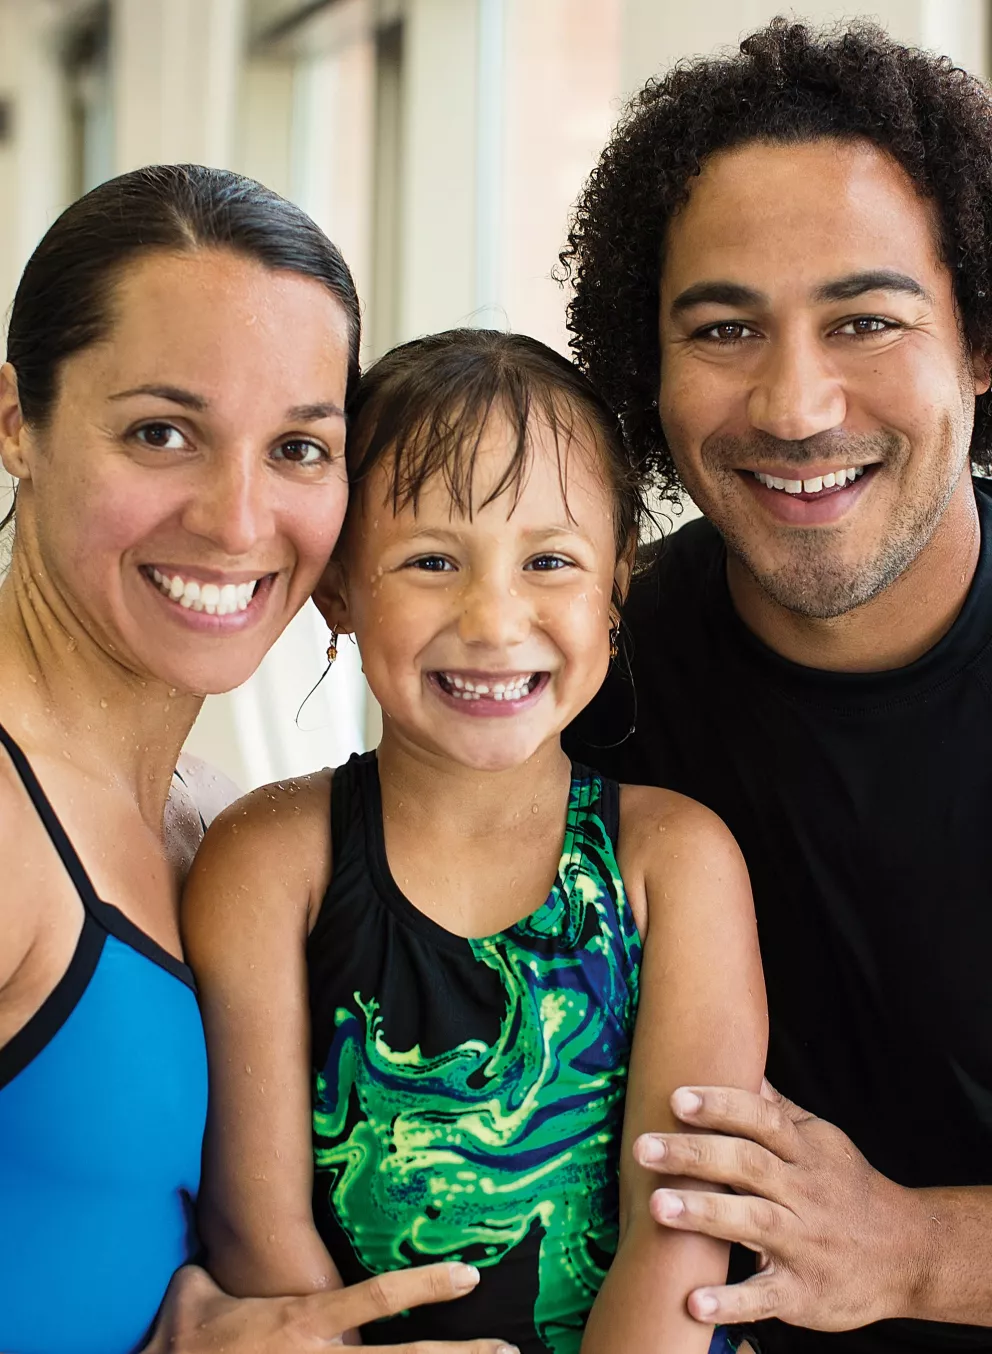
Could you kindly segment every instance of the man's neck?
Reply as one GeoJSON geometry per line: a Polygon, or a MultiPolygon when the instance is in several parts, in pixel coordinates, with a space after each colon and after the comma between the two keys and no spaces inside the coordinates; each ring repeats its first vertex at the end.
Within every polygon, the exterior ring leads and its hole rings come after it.
{"type": "Polygon", "coordinates": [[[793,662],[815,669],[842,672],[879,672],[905,667],[931,649],[950,629],[961,610],[975,574],[981,545],[980,524],[970,475],[963,475],[932,537],[913,563],[888,587],[870,601],[838,617],[823,619],[806,617],[786,609],[772,599],[737,558],[728,553],[728,582],[734,606],[743,621],[768,647],[793,662]]]}

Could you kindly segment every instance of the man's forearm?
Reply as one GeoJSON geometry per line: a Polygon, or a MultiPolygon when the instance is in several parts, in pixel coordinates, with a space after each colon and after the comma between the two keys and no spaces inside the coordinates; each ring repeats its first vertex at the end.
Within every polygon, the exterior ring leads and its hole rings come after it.
{"type": "Polygon", "coordinates": [[[913,1231],[919,1239],[915,1262],[910,1262],[910,1278],[905,1297],[906,1310],[897,1315],[934,1321],[992,1326],[992,1187],[959,1187],[910,1190],[918,1219],[913,1231]]]}

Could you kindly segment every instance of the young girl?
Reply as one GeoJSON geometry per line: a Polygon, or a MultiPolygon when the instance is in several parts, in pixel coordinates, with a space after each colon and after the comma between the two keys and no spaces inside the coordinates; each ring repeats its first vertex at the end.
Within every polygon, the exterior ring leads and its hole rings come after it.
{"type": "MultiPolygon", "coordinates": [[[[722,1243],[657,1227],[647,1209],[654,1178],[635,1163],[630,1146],[641,1131],[678,1129],[668,1099],[682,1083],[759,1085],[765,1056],[765,1005],[747,875],[733,838],[707,809],[672,792],[613,784],[566,760],[558,735],[595,693],[619,648],[620,608],[636,541],[638,498],[611,413],[571,363],[530,339],[499,333],[459,330],[396,348],[365,376],[351,414],[348,455],[353,491],[342,539],[316,598],[334,633],[354,633],[384,721],[380,747],[341,768],[258,791],[224,815],[201,849],[186,897],[185,938],[201,991],[212,1084],[200,1225],[215,1278],[233,1294],[301,1293],[437,1258],[473,1265],[482,1277],[468,1298],[363,1328],[365,1344],[502,1336],[527,1354],[706,1354],[713,1333],[688,1316],[685,1296],[698,1285],[723,1282],[728,1258],[722,1243]]],[[[719,1330],[711,1348],[732,1348],[719,1330]]]]}

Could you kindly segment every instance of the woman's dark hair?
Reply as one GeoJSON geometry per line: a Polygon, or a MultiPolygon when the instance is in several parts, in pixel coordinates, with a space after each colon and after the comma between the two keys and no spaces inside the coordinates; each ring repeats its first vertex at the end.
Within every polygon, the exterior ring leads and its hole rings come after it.
{"type": "MultiPolygon", "coordinates": [[[[823,32],[780,18],[741,42],[739,55],[682,63],[663,78],[653,79],[632,99],[578,202],[562,259],[562,279],[571,279],[576,290],[568,310],[572,345],[580,364],[618,413],[635,465],[652,476],[662,496],[676,498],[680,482],[659,422],[657,402],[660,361],[658,323],[659,283],[668,224],[688,197],[692,181],[710,155],[755,140],[790,144],[830,137],[866,140],[892,156],[935,209],[943,258],[950,269],[965,342],[979,349],[992,349],[992,103],[986,87],[946,58],[898,45],[875,25],[861,21],[823,32]]],[[[992,467],[992,394],[978,398],[971,456],[979,469],[992,467]]]]}
{"type": "Polygon", "coordinates": [[[74,354],[102,340],[111,326],[113,289],[124,267],[152,251],[188,252],[203,248],[225,248],[275,270],[295,273],[321,282],[340,302],[348,317],[350,332],[348,391],[352,392],[359,378],[360,311],[352,276],[338,249],[301,209],[255,181],[229,171],[194,165],[163,165],[141,168],[103,183],[69,206],[48,230],[28,262],[15,295],[7,334],[7,359],[16,369],[22,413],[27,424],[44,428],[53,410],[62,364],[74,354]]]}
{"type": "Polygon", "coordinates": [[[608,487],[614,498],[615,536],[618,554],[627,548],[637,530],[642,510],[638,477],[629,464],[616,416],[573,362],[531,337],[497,331],[461,328],[408,342],[383,355],[362,377],[349,410],[347,457],[351,484],[360,485],[378,465],[387,461],[390,469],[389,493],[394,511],[416,504],[426,483],[440,473],[458,510],[469,514],[508,492],[516,502],[526,477],[535,417],[551,428],[559,453],[559,471],[564,493],[568,468],[562,452],[575,432],[591,430],[600,451],[608,487]],[[476,461],[489,418],[495,409],[507,419],[512,433],[512,445],[503,474],[482,502],[474,502],[473,484],[476,461]]]}

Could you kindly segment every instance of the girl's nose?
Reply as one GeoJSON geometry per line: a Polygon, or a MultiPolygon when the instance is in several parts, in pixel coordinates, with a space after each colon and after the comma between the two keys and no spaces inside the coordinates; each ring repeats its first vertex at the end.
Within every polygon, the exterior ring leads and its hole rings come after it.
{"type": "Polygon", "coordinates": [[[459,622],[460,637],[466,644],[497,649],[503,649],[521,642],[526,638],[530,628],[529,608],[526,600],[511,583],[488,575],[470,583],[464,591],[459,622]]]}

